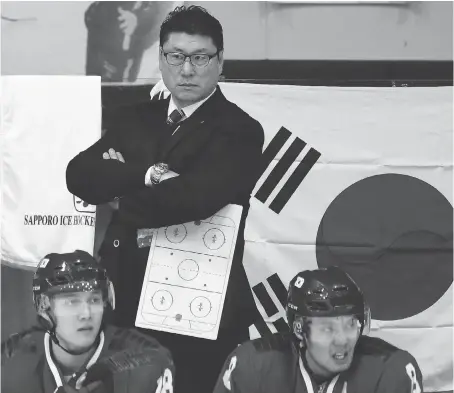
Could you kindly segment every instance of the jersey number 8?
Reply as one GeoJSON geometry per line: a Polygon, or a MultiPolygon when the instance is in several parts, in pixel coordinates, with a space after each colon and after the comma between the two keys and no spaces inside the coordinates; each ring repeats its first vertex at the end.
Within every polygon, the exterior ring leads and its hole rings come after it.
{"type": "Polygon", "coordinates": [[[421,393],[421,389],[418,381],[417,378],[415,369],[412,363],[408,363],[406,366],[406,371],[411,381],[411,388],[410,392],[413,393],[421,393]]]}
{"type": "Polygon", "coordinates": [[[229,367],[225,372],[223,378],[223,382],[225,387],[230,391],[231,389],[231,374],[234,369],[236,366],[237,361],[237,357],[235,356],[234,355],[231,359],[229,366],[229,367]]]}
{"type": "Polygon", "coordinates": [[[156,393],[173,393],[173,383],[172,374],[170,370],[166,368],[162,376],[161,375],[157,381],[157,386],[156,393]]]}

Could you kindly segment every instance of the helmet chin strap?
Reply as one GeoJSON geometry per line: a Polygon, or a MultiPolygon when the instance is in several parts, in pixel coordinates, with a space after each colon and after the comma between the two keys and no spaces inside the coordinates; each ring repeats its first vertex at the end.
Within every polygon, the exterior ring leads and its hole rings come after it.
{"type": "Polygon", "coordinates": [[[51,321],[51,325],[50,329],[46,329],[49,334],[53,342],[58,346],[64,351],[69,354],[74,356],[78,356],[84,354],[88,352],[94,347],[98,345],[99,341],[100,334],[102,330],[102,325],[101,327],[94,342],[86,349],[80,350],[81,351],[76,351],[70,350],[61,345],[56,335],[56,324],[51,315],[49,313],[48,315],[51,321]]]}
{"type": "Polygon", "coordinates": [[[87,353],[94,347],[98,345],[99,341],[99,336],[99,332],[98,335],[94,342],[86,349],[81,350],[79,351],[75,351],[67,349],[59,343],[59,341],[55,333],[55,329],[52,329],[52,331],[49,331],[50,336],[53,342],[63,350],[69,354],[75,356],[81,355],[87,353]]]}

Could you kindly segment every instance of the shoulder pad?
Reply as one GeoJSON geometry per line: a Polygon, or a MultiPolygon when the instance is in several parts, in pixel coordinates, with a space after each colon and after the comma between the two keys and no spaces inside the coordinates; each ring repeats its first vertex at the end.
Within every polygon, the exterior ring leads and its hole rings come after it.
{"type": "Polygon", "coordinates": [[[37,328],[32,328],[19,333],[11,334],[6,340],[1,343],[1,352],[2,362],[7,359],[13,357],[19,353],[36,353],[38,350],[38,348],[43,346],[44,332],[37,328]]]}
{"type": "Polygon", "coordinates": [[[132,370],[143,366],[152,365],[158,365],[162,366],[164,362],[164,359],[158,352],[145,349],[142,351],[135,349],[126,350],[115,353],[107,357],[103,357],[97,361],[95,366],[93,366],[93,370],[100,367],[105,367],[114,374],[132,370]]]}
{"type": "Polygon", "coordinates": [[[397,351],[401,351],[398,348],[387,342],[379,338],[366,336],[361,336],[358,342],[356,349],[356,354],[361,355],[370,355],[382,357],[386,360],[397,351]]]}
{"type": "Polygon", "coordinates": [[[261,352],[273,351],[286,352],[292,347],[293,342],[293,338],[291,334],[287,333],[276,333],[274,334],[257,339],[253,340],[252,343],[256,351],[261,352]]]}
{"type": "Polygon", "coordinates": [[[127,329],[111,327],[105,328],[106,342],[106,349],[115,351],[140,349],[141,350],[148,350],[152,349],[157,350],[161,349],[167,351],[156,339],[151,336],[141,333],[134,329],[127,329]]]}

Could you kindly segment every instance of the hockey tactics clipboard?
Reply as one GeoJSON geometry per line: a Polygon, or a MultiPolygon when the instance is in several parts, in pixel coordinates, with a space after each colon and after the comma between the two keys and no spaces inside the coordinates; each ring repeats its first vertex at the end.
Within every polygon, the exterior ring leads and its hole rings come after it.
{"type": "Polygon", "coordinates": [[[138,327],[215,340],[217,336],[239,227],[243,207],[236,205],[228,205],[208,219],[160,228],[155,230],[150,250],[135,323],[138,327]]]}

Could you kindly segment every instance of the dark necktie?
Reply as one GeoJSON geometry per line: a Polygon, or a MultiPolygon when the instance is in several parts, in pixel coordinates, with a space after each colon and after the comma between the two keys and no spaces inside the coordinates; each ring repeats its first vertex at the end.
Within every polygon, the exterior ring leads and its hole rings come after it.
{"type": "Polygon", "coordinates": [[[166,120],[166,129],[161,135],[159,140],[160,150],[162,150],[169,144],[173,137],[180,124],[181,120],[185,118],[184,112],[174,109],[171,113],[166,120]]]}
{"type": "Polygon", "coordinates": [[[171,129],[172,133],[175,132],[176,128],[178,127],[178,123],[185,118],[185,113],[181,110],[176,109],[172,111],[172,112],[167,118],[166,123],[169,127],[171,129]]]}

